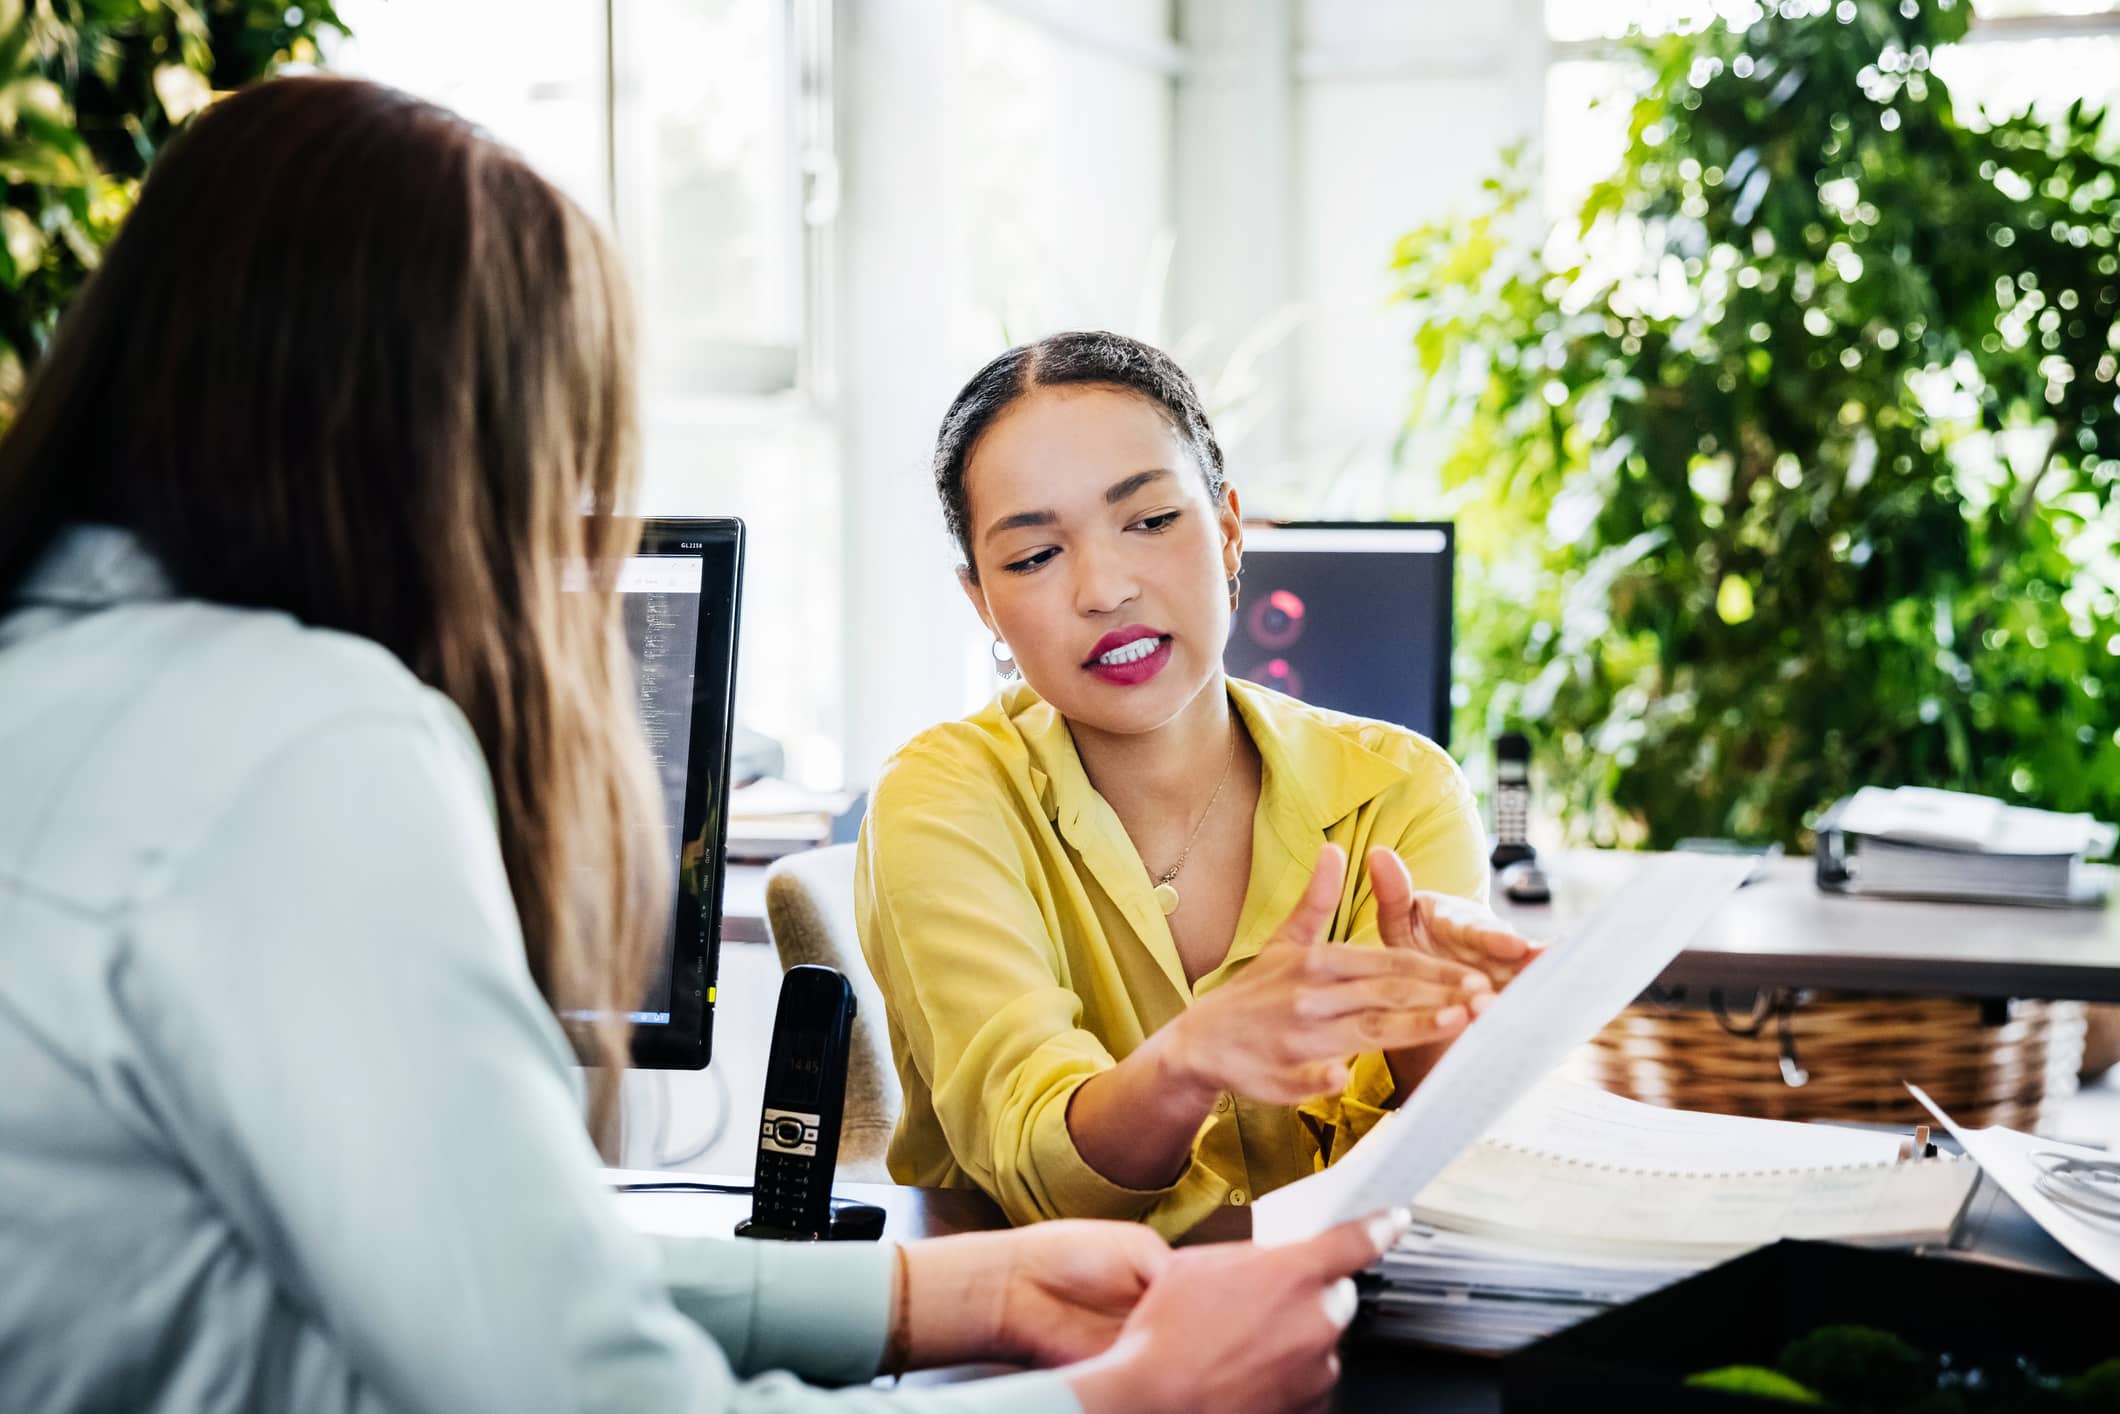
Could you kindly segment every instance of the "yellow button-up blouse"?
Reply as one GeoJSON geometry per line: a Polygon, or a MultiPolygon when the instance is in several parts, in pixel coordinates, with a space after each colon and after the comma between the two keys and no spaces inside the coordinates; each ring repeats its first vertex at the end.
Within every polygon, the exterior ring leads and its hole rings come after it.
{"type": "Polygon", "coordinates": [[[889,762],[875,790],[859,849],[855,905],[864,953],[887,1002],[888,1028],[906,1103],[887,1156],[895,1180],[925,1186],[980,1187],[1017,1223],[1057,1217],[1136,1218],[1173,1237],[1224,1204],[1237,1205],[1315,1170],[1373,1126],[1392,1096],[1393,1081],[1380,1053],[1357,1057],[1345,1092],[1294,1108],[1224,1096],[1200,1129],[1189,1165],[1169,1188],[1130,1190],[1102,1177],[1079,1154],[1066,1122],[1073,1092],[1191,1004],[1241,971],[1300,898],[1324,841],[1341,844],[1353,862],[1329,936],[1332,941],[1376,945],[1375,906],[1361,861],[1370,847],[1386,844],[1405,858],[1417,887],[1485,899],[1486,844],[1473,797],[1451,758],[1431,741],[1400,728],[1332,713],[1237,679],[1229,693],[1264,762],[1249,885],[1228,957],[1190,987],[1146,870],[1113,809],[1088,781],[1064,719],[1026,686],[1014,685],[974,716],[924,732],[889,762]]]}

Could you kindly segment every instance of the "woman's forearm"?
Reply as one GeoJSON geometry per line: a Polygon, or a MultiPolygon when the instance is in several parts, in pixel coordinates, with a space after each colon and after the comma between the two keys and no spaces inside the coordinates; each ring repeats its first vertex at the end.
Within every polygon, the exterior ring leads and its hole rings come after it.
{"type": "Polygon", "coordinates": [[[1067,1117],[1068,1129],[1083,1160],[1109,1181],[1129,1189],[1152,1190],[1169,1186],[1185,1171],[1199,1129],[1217,1100],[1217,1091],[1182,1061],[1182,1017],[1154,1033],[1123,1060],[1081,1085],[1073,1095],[1067,1117]]]}

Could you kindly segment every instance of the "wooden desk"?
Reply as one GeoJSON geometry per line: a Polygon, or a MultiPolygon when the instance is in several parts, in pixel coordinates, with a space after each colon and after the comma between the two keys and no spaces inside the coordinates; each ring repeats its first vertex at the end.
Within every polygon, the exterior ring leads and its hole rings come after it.
{"type": "MultiPolygon", "coordinates": [[[[1809,859],[1774,859],[1716,915],[1659,979],[1661,986],[1734,990],[1780,986],[1907,994],[2120,1002],[2120,911],[1933,903],[1840,896],[1819,891],[1809,859]]],[[[1544,860],[1555,900],[1550,905],[1524,906],[1496,897],[1496,913],[1529,937],[1557,938],[1633,878],[1651,856],[1633,851],[1563,851],[1544,860]]]]}
{"type": "MultiPolygon", "coordinates": [[[[1499,1361],[1362,1339],[1358,1325],[1343,1349],[1343,1379],[1333,1407],[1346,1413],[1419,1409],[1425,1414],[1492,1414],[1500,1409],[1499,1361]]],[[[2008,1198],[1984,1181],[1973,1197],[1961,1235],[1964,1252],[1938,1260],[1983,1260],[2079,1278],[2095,1276],[2030,1221],[2008,1198]]],[[[984,1194],[969,1190],[939,1190],[844,1182],[835,1185],[835,1194],[885,1207],[887,1239],[900,1241],[1006,1227],[1000,1211],[984,1194]]],[[[740,1194],[622,1194],[619,1199],[628,1221],[641,1230],[676,1235],[728,1236],[750,1209],[749,1198],[740,1194]]],[[[1248,1236],[1249,1210],[1223,1209],[1197,1235],[1206,1240],[1240,1240],[1248,1236]]],[[[929,1371],[909,1378],[916,1382],[956,1381],[993,1371],[929,1371]]],[[[621,1176],[629,1181],[687,1180],[697,1175],[630,1171],[621,1176]]],[[[741,1180],[699,1180],[740,1184],[741,1180]]]]}

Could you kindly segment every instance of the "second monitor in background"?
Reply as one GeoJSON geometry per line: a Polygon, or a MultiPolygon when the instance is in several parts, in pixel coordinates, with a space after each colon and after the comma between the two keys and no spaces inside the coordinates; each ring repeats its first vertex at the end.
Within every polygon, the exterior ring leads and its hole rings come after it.
{"type": "Polygon", "coordinates": [[[1405,726],[1447,747],[1453,619],[1454,533],[1449,522],[1269,523],[1245,527],[1242,598],[1224,654],[1228,672],[1327,708],[1405,726]]]}

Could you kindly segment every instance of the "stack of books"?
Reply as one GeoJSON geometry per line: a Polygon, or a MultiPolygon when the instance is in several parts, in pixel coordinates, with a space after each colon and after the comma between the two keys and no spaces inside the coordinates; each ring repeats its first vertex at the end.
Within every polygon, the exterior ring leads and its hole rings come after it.
{"type": "Polygon", "coordinates": [[[812,790],[781,780],[768,777],[731,791],[726,846],[728,859],[741,863],[769,863],[786,855],[816,848],[833,841],[838,823],[860,807],[863,798],[854,793],[812,790]]]}
{"type": "Polygon", "coordinates": [[[1556,1078],[1541,1085],[1422,1191],[1412,1207],[1418,1224],[1372,1274],[1364,1305],[1367,1334],[1483,1353],[1504,1353],[1742,1253],[1784,1238],[1824,1239],[1870,1245],[1945,1243],[1978,1178],[1978,1167],[1964,1160],[1915,1157],[1911,1142],[1884,1132],[1664,1110],[1556,1078]]]}
{"type": "Polygon", "coordinates": [[[1868,787],[1835,804],[1821,820],[1817,833],[1818,881],[1828,891],[1894,897],[2067,906],[2102,904],[2111,892],[2113,868],[2090,862],[2111,853],[2116,843],[2115,827],[2088,817],[2010,806],[1992,798],[1951,791],[1906,787],[1890,790],[1868,787]]]}

